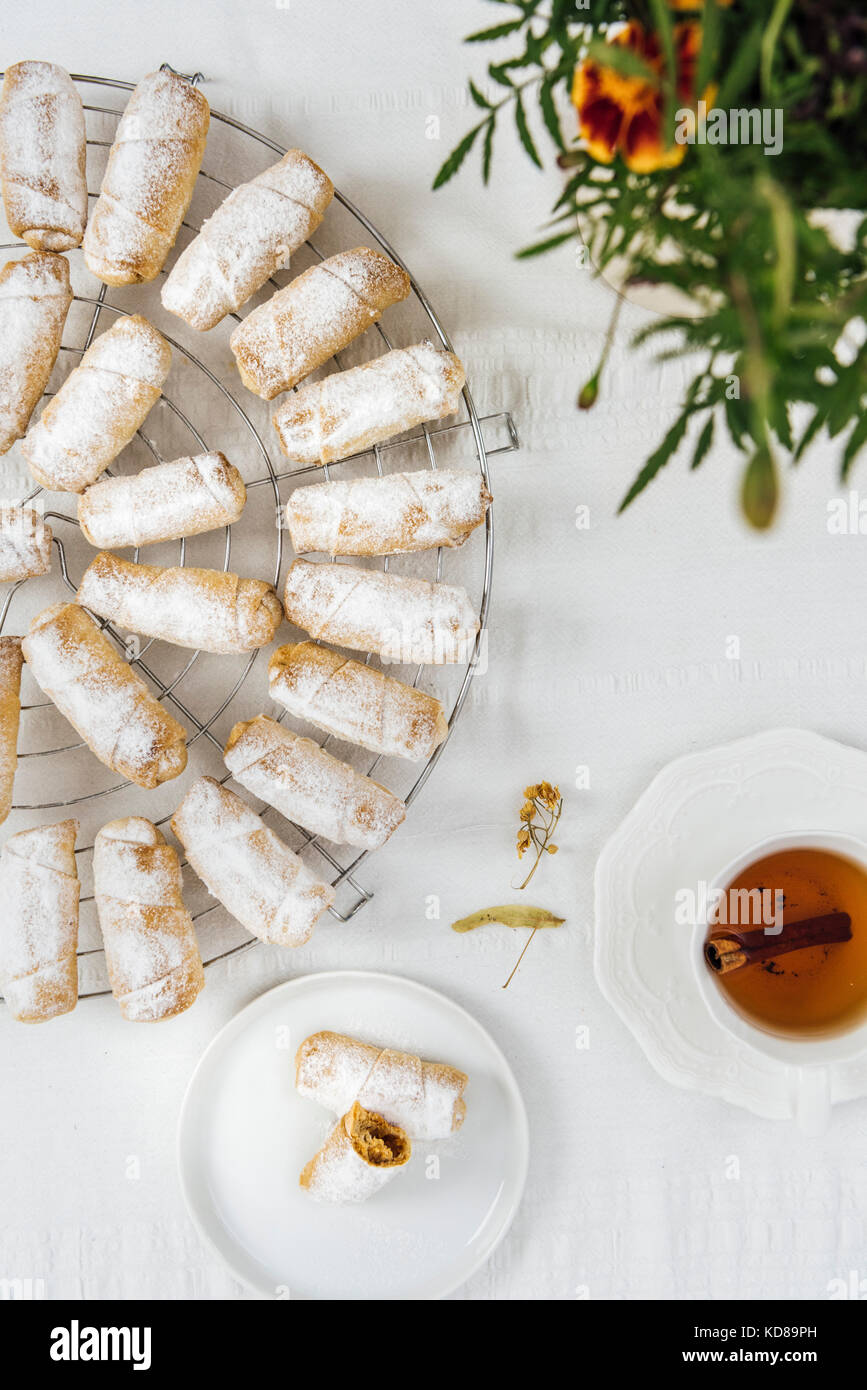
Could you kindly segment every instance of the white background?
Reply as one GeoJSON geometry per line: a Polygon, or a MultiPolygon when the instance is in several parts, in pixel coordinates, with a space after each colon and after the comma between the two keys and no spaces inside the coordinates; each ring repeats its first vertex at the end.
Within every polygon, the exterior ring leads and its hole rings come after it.
{"type": "Polygon", "coordinates": [[[486,1024],[511,1059],[529,1106],[533,1151],[526,1199],[507,1242],[457,1298],[827,1298],[829,1281],[865,1267],[864,1105],[838,1108],[829,1134],[817,1141],[662,1082],[597,991],[592,974],[592,870],[599,848],[655,771],[679,753],[778,724],[800,724],[858,744],[865,742],[864,538],[828,536],[825,511],[836,486],[831,451],[820,447],[788,482],[782,519],[770,539],[747,536],[736,512],[738,459],[720,444],[693,478],[677,460],[627,517],[615,519],[616,502],[677,408],[688,369],[633,353],[628,338],[646,316],[631,307],[624,315],[597,409],[579,415],[574,395],[596,365],[614,294],[576,265],[572,247],[524,265],[512,253],[532,239],[558,191],[557,170],[534,171],[508,128],[499,140],[490,190],[482,191],[476,159],[441,193],[429,192],[435,168],[472,121],[463,81],[489,54],[460,46],[461,36],[498,18],[496,8],[471,0],[418,3],[238,0],[7,5],[0,62],[41,56],[73,70],[136,79],[162,62],[206,73],[208,100],[285,143],[304,146],[393,241],[431,295],[466,362],[480,409],[513,411],[523,451],[494,461],[497,541],[490,666],[406,828],[364,870],[377,898],[350,927],[324,931],[292,958],[263,946],[209,972],[207,990],[189,1015],[154,1029],[124,1024],[111,1000],[92,1000],[48,1028],[20,1028],[0,1009],[0,1275],[44,1279],[48,1296],[206,1298],[245,1295],[200,1244],[181,1206],[174,1164],[175,1121],[192,1066],[218,1028],[265,987],[308,969],[379,968],[410,975],[450,994],[486,1024]],[[521,944],[502,928],[458,938],[447,927],[452,918],[511,895],[514,827],[522,786],[545,776],[566,791],[560,854],[541,869],[531,897],[568,917],[566,928],[537,938],[509,992],[500,989],[521,944]],[[441,895],[441,921],[425,920],[425,895],[441,895]],[[590,767],[590,790],[574,790],[576,766],[590,767]],[[590,531],[574,527],[577,505],[590,505],[590,531]],[[725,659],[728,636],[740,637],[741,662],[725,659]],[[425,138],[429,116],[440,117],[440,140],[425,138]],[[589,1026],[590,1049],[575,1048],[579,1026],[589,1026]],[[130,1155],[140,1160],[140,1178],[127,1178],[130,1155]],[[726,1178],[730,1157],[739,1160],[740,1179],[726,1178]]]}

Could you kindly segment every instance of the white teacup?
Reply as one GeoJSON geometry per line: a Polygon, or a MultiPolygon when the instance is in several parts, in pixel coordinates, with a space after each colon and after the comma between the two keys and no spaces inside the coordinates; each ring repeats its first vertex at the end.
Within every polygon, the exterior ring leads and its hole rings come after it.
{"type": "MultiPolygon", "coordinates": [[[[830,1069],[833,1064],[848,1061],[867,1053],[867,1019],[831,1035],[812,1038],[788,1038],[761,1028],[741,1015],[730,1002],[703,957],[708,925],[706,919],[694,923],[692,956],[699,991],[711,1015],[732,1036],[792,1069],[796,1093],[795,1119],[803,1132],[815,1136],[825,1131],[830,1119],[830,1069]]],[[[766,839],[751,846],[716,875],[709,887],[709,901],[719,891],[727,889],[740,873],[761,858],[780,851],[802,848],[822,850],[852,861],[867,874],[867,843],[846,834],[822,831],[792,833],[766,839]]]]}

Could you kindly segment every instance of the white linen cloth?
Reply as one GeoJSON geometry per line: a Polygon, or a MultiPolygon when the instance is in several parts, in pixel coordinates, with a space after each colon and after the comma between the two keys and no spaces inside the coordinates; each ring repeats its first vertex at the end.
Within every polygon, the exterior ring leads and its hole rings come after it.
{"type": "Polygon", "coordinates": [[[311,153],[391,240],[428,291],[465,362],[479,409],[513,411],[523,450],[493,460],[497,548],[488,673],[479,678],[452,742],[402,830],[360,875],[377,897],[347,928],[328,926],[293,954],[262,946],[210,970],[201,1001],[177,1022],[152,1029],[125,1024],[111,1000],[86,1000],[70,1018],[39,1028],[21,1028],[0,1007],[0,1276],[41,1279],[46,1297],[209,1298],[247,1296],[198,1240],[182,1205],[175,1169],[175,1127],[181,1097],[199,1055],[221,1025],[266,987],[310,969],[372,968],[407,974],[454,997],[486,1025],[511,1059],[528,1104],[533,1148],[526,1198],[509,1237],[457,1299],[820,1298],[864,1266],[867,1171],[862,1160],[863,1103],[839,1108],[821,1141],[662,1082],[595,987],[592,970],[592,875],[596,852],[656,770],[676,754],[770,726],[799,723],[853,743],[864,743],[863,537],[829,535],[825,510],[837,487],[831,452],[821,445],[786,482],[781,520],[769,538],[747,535],[736,509],[741,460],[721,442],[693,478],[677,458],[625,518],[614,517],[622,493],[673,417],[688,376],[684,363],[660,365],[628,348],[630,333],[648,317],[630,306],[624,314],[595,410],[577,413],[575,395],[598,361],[613,292],[577,265],[572,246],[525,265],[512,259],[545,218],[560,183],[555,170],[535,172],[504,121],[488,191],[482,190],[476,157],[442,193],[429,192],[434,170],[473,120],[464,78],[488,57],[458,41],[497,17],[476,0],[420,5],[205,0],[58,4],[37,0],[6,14],[2,63],[41,56],[75,71],[135,79],[166,59],[181,71],[203,70],[210,104],[311,153]],[[501,989],[523,941],[500,927],[457,937],[447,924],[476,908],[515,897],[514,829],[524,784],[546,777],[566,793],[560,854],[542,866],[526,896],[569,918],[564,928],[537,936],[508,992],[501,989]],[[440,895],[440,921],[425,918],[428,894],[440,895]],[[590,506],[590,530],[575,528],[578,504],[590,506]],[[739,637],[741,662],[726,659],[726,638],[739,637]],[[590,788],[575,790],[576,767],[589,768],[590,788]]]}

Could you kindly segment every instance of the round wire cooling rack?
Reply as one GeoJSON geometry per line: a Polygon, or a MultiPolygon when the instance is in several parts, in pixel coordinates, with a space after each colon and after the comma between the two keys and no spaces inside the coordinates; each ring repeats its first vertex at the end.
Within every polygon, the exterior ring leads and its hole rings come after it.
{"type": "MultiPolygon", "coordinates": [[[[488,457],[518,448],[517,432],[508,412],[479,417],[468,384],[459,421],[429,424],[338,464],[292,470],[275,467],[268,447],[270,406],[239,389],[227,345],[228,334],[241,317],[234,313],[208,334],[199,335],[163,310],[157,294],[166,268],[152,285],[113,290],[92,280],[79,250],[68,254],[75,292],[58,363],[72,369],[108,318],[139,311],[157,326],[172,348],[173,364],[161,398],[109,473],[221,448],[244,475],[249,501],[239,521],[221,531],[177,542],[171,547],[148,547],[148,558],[162,564],[206,564],[251,574],[271,570],[277,586],[284,563],[283,509],[289,490],[308,473],[330,478],[466,463],[468,452],[489,486],[488,457]]],[[[17,786],[31,783],[33,799],[13,802],[13,812],[50,822],[60,807],[90,822],[76,851],[82,883],[82,923],[79,950],[80,998],[110,993],[88,879],[94,835],[109,815],[144,814],[163,827],[183,794],[184,779],[205,771],[228,783],[222,752],[230,725],[265,708],[281,722],[287,711],[273,707],[264,684],[247,681],[262,653],[236,659],[188,651],[121,632],[109,621],[97,619],[160,700],[171,704],[187,728],[191,762],[185,776],[149,792],[112,779],[81,742],[69,741],[70,727],[34,686],[36,698],[23,705],[17,786]]],[[[448,736],[422,767],[340,743],[339,755],[367,776],[375,775],[409,806],[417,797],[441,755],[486,656],[486,631],[493,557],[493,517],[489,508],[484,529],[457,551],[384,558],[370,563],[435,579],[463,583],[475,598],[481,627],[465,666],[389,668],[391,673],[440,697],[448,710],[448,736]]],[[[323,370],[332,370],[431,334],[446,349],[452,345],[433,307],[408,267],[369,219],[338,191],[316,238],[293,257],[292,274],[346,246],[371,239],[411,277],[411,299],[389,310],[388,329],[380,321],[323,370]]],[[[285,148],[227,114],[212,111],[205,163],[169,265],[227,193],[284,155],[285,148]]],[[[330,913],[347,923],[373,897],[356,876],[369,852],[334,846],[259,804],[260,813],[280,822],[280,834],[338,894],[330,913]]],[[[96,554],[82,536],[69,494],[46,495],[10,453],[27,485],[13,500],[38,507],[52,527],[61,586],[74,596],[78,573],[96,554]]],[[[133,91],[133,82],[73,73],[82,90],[87,126],[89,199],[95,199],[121,110],[90,96],[133,91]]],[[[206,966],[256,945],[188,871],[184,886],[206,966]]],[[[56,576],[11,584],[0,606],[0,631],[24,631],[33,614],[58,599],[56,576]]],[[[247,311],[288,280],[283,270],[245,307],[247,311]]],[[[306,725],[302,731],[325,747],[338,741],[306,725]]],[[[0,250],[29,251],[19,241],[0,246],[0,250]]],[[[179,74],[195,85],[205,80],[197,74],[179,74]]]]}

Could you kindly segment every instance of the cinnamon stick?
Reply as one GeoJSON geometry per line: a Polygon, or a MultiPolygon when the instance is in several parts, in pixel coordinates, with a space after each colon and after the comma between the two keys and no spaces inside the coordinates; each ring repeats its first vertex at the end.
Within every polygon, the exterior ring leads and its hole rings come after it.
{"type": "Polygon", "coordinates": [[[851,918],[848,913],[838,912],[810,918],[798,922],[785,924],[781,933],[775,936],[762,929],[747,931],[728,930],[712,934],[705,944],[704,952],[707,963],[715,973],[725,974],[751,964],[778,957],[793,951],[850,940],[852,935],[851,918]]]}

